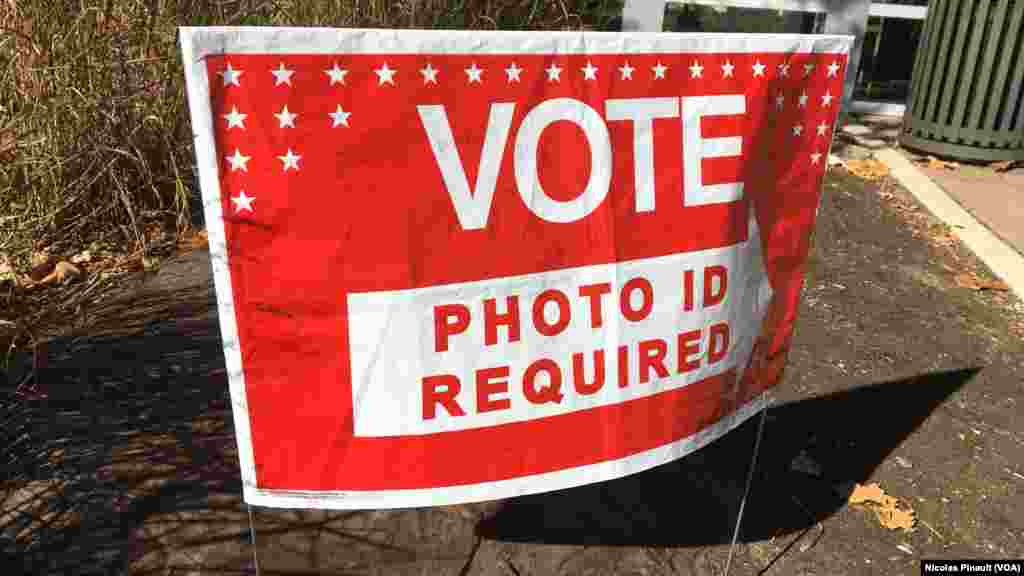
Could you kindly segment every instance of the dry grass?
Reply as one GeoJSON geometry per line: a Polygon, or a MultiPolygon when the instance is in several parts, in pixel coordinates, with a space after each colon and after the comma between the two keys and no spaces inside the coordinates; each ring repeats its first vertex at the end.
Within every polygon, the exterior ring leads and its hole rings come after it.
{"type": "MultiPolygon", "coordinates": [[[[517,29],[605,29],[622,10],[618,0],[0,0],[0,248],[23,273],[34,250],[46,247],[57,256],[67,256],[88,247],[146,256],[160,253],[157,238],[183,234],[198,224],[199,205],[183,76],[177,40],[178,25],[277,25],[355,27],[517,29]]],[[[41,305],[4,289],[0,297],[0,318],[26,320],[21,310],[41,305]]]]}
{"type": "Polygon", "coordinates": [[[182,231],[193,225],[196,200],[190,134],[176,34],[179,25],[304,25],[354,27],[545,29],[603,28],[619,11],[621,2],[549,0],[490,1],[484,0],[309,1],[295,0],[65,0],[41,1],[0,0],[0,249],[24,259],[33,246],[81,246],[96,239],[135,250],[147,248],[146,226],[155,223],[167,230],[182,231]]]}

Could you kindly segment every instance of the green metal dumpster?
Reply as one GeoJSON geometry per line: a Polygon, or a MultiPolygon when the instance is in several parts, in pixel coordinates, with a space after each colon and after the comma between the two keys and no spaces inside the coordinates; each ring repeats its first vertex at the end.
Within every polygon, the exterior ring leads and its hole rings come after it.
{"type": "Polygon", "coordinates": [[[929,4],[922,39],[916,55],[900,141],[904,146],[933,154],[978,161],[1024,160],[1024,0],[932,0],[929,4]]]}

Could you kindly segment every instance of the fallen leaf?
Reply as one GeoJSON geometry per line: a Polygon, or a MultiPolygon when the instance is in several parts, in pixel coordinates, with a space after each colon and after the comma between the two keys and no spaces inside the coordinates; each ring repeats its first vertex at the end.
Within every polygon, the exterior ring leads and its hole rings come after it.
{"type": "Polygon", "coordinates": [[[143,259],[141,253],[134,253],[136,254],[124,255],[117,257],[112,267],[118,272],[133,272],[144,268],[143,259]]]}
{"type": "Polygon", "coordinates": [[[32,282],[39,282],[53,272],[54,268],[59,260],[58,258],[46,252],[37,252],[32,255],[31,260],[32,267],[28,274],[28,276],[32,282]]]}
{"type": "Polygon", "coordinates": [[[915,516],[913,510],[895,498],[886,494],[876,482],[868,485],[856,484],[848,499],[849,504],[863,504],[871,507],[882,526],[889,529],[901,529],[907,531],[913,530],[915,523],[915,516]]]}
{"type": "Polygon", "coordinates": [[[955,170],[959,168],[959,164],[955,162],[947,161],[939,159],[933,156],[928,156],[926,160],[929,168],[938,169],[942,169],[955,170]]]}
{"type": "Polygon", "coordinates": [[[1021,162],[1016,160],[1008,160],[1006,161],[995,162],[989,165],[989,166],[997,172],[1006,172],[1016,167],[1021,162]]]}
{"type": "Polygon", "coordinates": [[[76,264],[87,263],[92,261],[92,256],[91,251],[85,250],[71,258],[71,263],[76,264]]]}
{"type": "Polygon", "coordinates": [[[977,290],[1009,291],[1009,285],[1005,282],[998,280],[982,280],[977,285],[977,290]]]}
{"type": "Polygon", "coordinates": [[[181,239],[179,243],[179,248],[183,250],[192,250],[204,248],[208,247],[208,234],[206,230],[200,230],[181,239]]]}
{"type": "Polygon", "coordinates": [[[44,249],[45,250],[40,250],[33,253],[30,258],[30,263],[33,267],[41,265],[53,258],[52,257],[48,250],[44,249]]]}
{"type": "Polygon", "coordinates": [[[0,287],[4,287],[5,284],[9,283],[17,285],[17,277],[6,255],[0,252],[0,287]]]}
{"type": "Polygon", "coordinates": [[[901,529],[905,531],[909,531],[913,530],[915,523],[915,516],[913,511],[907,509],[894,507],[886,508],[876,507],[874,510],[882,526],[889,529],[901,529]]]}
{"type": "Polygon", "coordinates": [[[846,169],[853,175],[869,180],[876,180],[881,179],[889,174],[889,169],[885,164],[877,160],[869,158],[860,160],[846,160],[846,169]]]}
{"type": "Polygon", "coordinates": [[[982,279],[969,272],[961,272],[954,277],[954,281],[959,287],[979,291],[984,291],[988,290],[997,291],[1009,291],[1009,286],[1006,282],[999,280],[992,280],[982,279]]]}
{"type": "Polygon", "coordinates": [[[976,290],[978,286],[978,280],[974,276],[974,275],[968,272],[960,272],[954,278],[954,282],[960,287],[976,290]]]}
{"type": "Polygon", "coordinates": [[[849,496],[848,501],[851,504],[858,504],[870,502],[882,504],[883,498],[887,498],[881,487],[876,483],[865,485],[858,484],[854,486],[853,490],[849,496]]]}
{"type": "Polygon", "coordinates": [[[62,282],[79,278],[82,274],[79,269],[69,262],[65,261],[59,261],[54,267],[52,272],[36,283],[38,285],[45,285],[62,282]]]}
{"type": "Polygon", "coordinates": [[[910,461],[900,456],[895,456],[895,462],[899,465],[904,468],[912,468],[912,465],[910,461]]]}

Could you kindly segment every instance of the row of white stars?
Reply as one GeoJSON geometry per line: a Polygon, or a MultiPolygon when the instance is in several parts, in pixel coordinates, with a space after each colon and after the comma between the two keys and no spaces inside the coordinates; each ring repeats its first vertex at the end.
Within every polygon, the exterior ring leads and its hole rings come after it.
{"type": "MultiPolygon", "coordinates": [[[[821,107],[829,107],[834,97],[829,90],[823,95],[821,97],[821,107]]],[[[775,97],[776,108],[781,111],[785,106],[785,97],[781,92],[775,97]]],[[[809,97],[805,91],[801,93],[798,99],[798,107],[805,108],[809,97]]]]}
{"type": "MultiPolygon", "coordinates": [[[[250,115],[238,112],[237,107],[233,106],[230,113],[222,115],[227,122],[227,129],[238,127],[245,130],[245,119],[250,115]]],[[[327,114],[332,120],[332,128],[340,126],[349,127],[349,118],[353,113],[349,111],[344,111],[341,105],[337,105],[336,110],[327,114]]],[[[286,104],[281,111],[273,114],[278,120],[280,128],[295,127],[295,120],[300,115],[289,111],[286,104]]]]}
{"type": "MultiPolygon", "coordinates": [[[[379,86],[387,85],[396,86],[395,74],[399,71],[390,67],[385,61],[380,68],[374,69],[379,86]]],[[[229,62],[226,69],[217,73],[222,77],[224,86],[241,86],[240,78],[244,71],[239,69],[234,69],[229,62]]],[[[283,61],[277,69],[270,71],[275,79],[275,86],[287,85],[292,87],[292,80],[295,70],[285,68],[283,61]]],[[[323,70],[329,78],[330,85],[340,84],[345,86],[348,70],[340,67],[335,63],[331,69],[323,70]]],[[[485,68],[479,68],[474,61],[470,67],[464,69],[468,84],[482,84],[485,68]]],[[[419,71],[423,78],[423,84],[437,84],[440,71],[429,63],[419,71]]],[[[512,62],[510,66],[504,69],[507,83],[519,83],[524,70],[512,62]]],[[[560,82],[563,69],[552,62],[545,70],[548,82],[560,82]]],[[[695,58],[688,68],[691,79],[704,78],[704,66],[695,58]]],[[[588,60],[586,66],[580,68],[585,80],[596,80],[599,69],[588,60]]],[[[651,70],[655,79],[665,79],[669,68],[659,61],[651,70]]],[[[623,66],[618,67],[622,80],[633,79],[633,73],[637,70],[626,61],[623,66]]],[[[723,79],[734,77],[736,66],[727,60],[721,67],[723,79]]],[[[758,60],[751,67],[753,77],[765,77],[766,66],[758,60]]],[[[777,64],[778,77],[784,78],[789,77],[791,64],[777,64]]],[[[827,68],[827,77],[837,77],[840,65],[834,60],[827,68]]],[[[803,64],[804,78],[808,78],[815,68],[815,64],[803,64]]]]}
{"type": "MultiPolygon", "coordinates": [[[[250,115],[238,112],[237,107],[233,106],[231,112],[222,115],[227,123],[227,130],[236,127],[245,130],[245,119],[250,115]]],[[[279,128],[295,128],[295,120],[299,115],[290,111],[286,104],[280,112],[272,114],[278,119],[279,128]]],[[[339,104],[335,111],[327,114],[332,120],[332,128],[340,126],[349,127],[349,119],[353,112],[345,111],[339,104]]],[[[821,103],[823,107],[829,107],[834,98],[829,91],[821,97],[821,103]]],[[[785,103],[785,95],[779,94],[775,99],[777,110],[783,110],[785,103]]],[[[798,98],[798,107],[807,107],[808,95],[804,92],[798,98]]]]}
{"type": "MultiPolygon", "coordinates": [[[[248,172],[247,167],[247,163],[253,157],[243,155],[237,147],[234,154],[225,157],[231,166],[231,171],[234,172],[240,170],[244,172],[248,172]]],[[[298,162],[303,157],[295,154],[290,147],[286,154],[278,157],[283,163],[283,171],[286,172],[290,169],[299,170],[298,162]]]]}

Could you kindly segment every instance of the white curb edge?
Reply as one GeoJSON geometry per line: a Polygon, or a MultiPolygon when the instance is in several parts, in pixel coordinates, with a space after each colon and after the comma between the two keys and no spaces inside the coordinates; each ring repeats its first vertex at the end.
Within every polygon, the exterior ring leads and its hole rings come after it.
{"type": "Polygon", "coordinates": [[[1006,282],[1019,298],[1024,299],[1024,257],[995,235],[984,225],[970,214],[908,159],[897,150],[887,148],[874,151],[875,157],[888,166],[893,176],[919,200],[933,215],[953,227],[953,233],[1001,279],[1006,282]]]}

